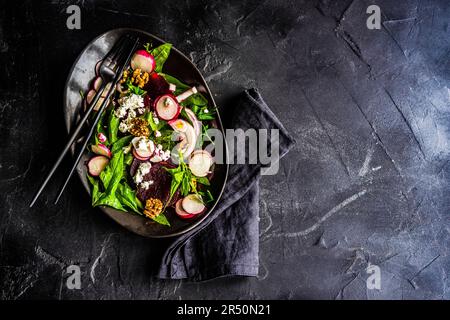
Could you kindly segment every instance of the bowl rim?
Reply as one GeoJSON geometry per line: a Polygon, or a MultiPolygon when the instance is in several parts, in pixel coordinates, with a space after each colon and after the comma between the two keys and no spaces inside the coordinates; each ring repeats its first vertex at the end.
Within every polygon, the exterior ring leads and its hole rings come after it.
{"type": "MultiPolygon", "coordinates": [[[[225,158],[224,167],[225,165],[224,179],[219,193],[215,202],[202,217],[184,229],[173,233],[161,235],[150,235],[139,233],[125,225],[121,224],[109,214],[106,210],[113,210],[118,211],[116,209],[104,206],[99,206],[102,212],[106,214],[111,219],[129,231],[141,236],[148,238],[171,238],[179,236],[197,228],[213,211],[222,197],[228,178],[229,171],[228,150],[227,142],[221,117],[213,96],[207,82],[195,64],[183,53],[173,46],[170,48],[185,59],[197,72],[200,78],[203,82],[204,87],[214,107],[217,111],[217,121],[222,132],[224,143],[223,142],[225,158]]],[[[65,83],[63,95],[63,106],[66,129],[69,134],[73,125],[70,120],[67,110],[67,94],[69,87],[69,83],[72,78],[73,73],[81,58],[88,48],[99,39],[110,33],[121,32],[125,33],[128,32],[140,33],[156,40],[162,43],[166,43],[168,42],[146,31],[135,28],[115,28],[104,32],[97,36],[88,43],[84,47],[78,55],[68,73],[65,83]]],[[[91,190],[83,182],[80,172],[77,170],[79,178],[90,196],[91,190]]],[[[74,155],[74,147],[71,148],[72,155],[74,155]]],[[[128,211],[126,212],[120,212],[126,214],[132,214],[128,211]]]]}

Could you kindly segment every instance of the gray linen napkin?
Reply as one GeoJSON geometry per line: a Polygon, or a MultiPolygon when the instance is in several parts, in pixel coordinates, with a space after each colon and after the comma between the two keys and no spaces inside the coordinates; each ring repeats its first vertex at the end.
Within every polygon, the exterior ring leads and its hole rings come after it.
{"type": "MultiPolygon", "coordinates": [[[[193,281],[201,281],[217,277],[230,275],[251,276],[257,276],[259,267],[259,181],[262,163],[240,165],[234,164],[230,165],[228,179],[221,199],[212,213],[195,229],[179,237],[169,246],[164,255],[159,270],[159,277],[165,279],[181,279],[188,278],[193,281]]],[[[246,130],[250,128],[259,129],[279,129],[279,156],[277,161],[286,154],[295,143],[293,139],[263,100],[256,88],[243,91],[235,106],[230,128],[246,130]]],[[[235,158],[235,154],[229,156],[235,158]]]]}

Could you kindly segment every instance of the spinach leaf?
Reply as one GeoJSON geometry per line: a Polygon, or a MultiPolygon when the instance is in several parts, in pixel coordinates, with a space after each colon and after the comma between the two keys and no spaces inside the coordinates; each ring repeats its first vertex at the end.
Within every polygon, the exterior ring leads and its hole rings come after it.
{"type": "Polygon", "coordinates": [[[109,116],[108,123],[108,134],[109,142],[110,144],[114,144],[116,142],[117,138],[118,131],[120,120],[120,119],[116,117],[114,113],[114,109],[112,109],[109,116]]]}
{"type": "Polygon", "coordinates": [[[204,185],[209,186],[210,184],[209,180],[205,177],[197,177],[195,178],[196,182],[197,182],[204,185]]]}
{"type": "Polygon", "coordinates": [[[163,225],[170,226],[170,224],[166,217],[163,213],[160,213],[160,214],[153,218],[152,219],[156,222],[163,225]]]}
{"type": "Polygon", "coordinates": [[[87,177],[92,186],[91,194],[92,200],[92,204],[96,203],[99,198],[101,195],[101,193],[99,187],[99,180],[95,178],[88,174],[87,173],[87,177]]]}
{"type": "Polygon", "coordinates": [[[112,207],[118,210],[123,211],[127,211],[122,205],[122,204],[119,200],[115,195],[116,194],[110,194],[104,193],[93,205],[93,206],[97,206],[102,205],[112,207]]]}
{"type": "Polygon", "coordinates": [[[127,135],[117,140],[112,146],[111,151],[113,154],[121,150],[126,146],[129,145],[134,136],[130,135],[127,135]]]}
{"type": "Polygon", "coordinates": [[[159,121],[157,125],[153,117],[153,113],[152,112],[148,112],[144,115],[144,119],[148,122],[150,127],[152,130],[153,131],[158,131],[165,126],[165,122],[161,121],[159,121]]]}
{"type": "Polygon", "coordinates": [[[194,94],[189,97],[181,102],[180,104],[184,106],[191,106],[195,105],[200,106],[207,106],[208,102],[208,101],[201,93],[197,93],[195,94],[194,94]]]}
{"type": "Polygon", "coordinates": [[[212,109],[212,110],[207,107],[206,105],[202,106],[194,105],[196,106],[191,108],[192,110],[196,115],[198,119],[202,121],[205,120],[214,120],[216,117],[216,110],[212,109]]]}
{"type": "Polygon", "coordinates": [[[134,158],[131,152],[127,153],[124,157],[124,164],[127,165],[131,165],[132,161],[133,163],[134,158]]]}
{"type": "Polygon", "coordinates": [[[143,207],[143,206],[141,202],[136,196],[136,195],[135,191],[131,189],[131,188],[126,182],[119,184],[116,193],[117,198],[119,199],[121,203],[132,210],[136,213],[142,215],[141,209],[142,211],[143,207]]]}
{"type": "Polygon", "coordinates": [[[164,150],[172,150],[178,142],[179,141],[174,141],[172,138],[173,133],[174,135],[174,131],[169,129],[167,130],[159,131],[161,132],[161,136],[154,139],[156,145],[161,144],[164,150]]]}
{"type": "Polygon", "coordinates": [[[110,161],[103,171],[100,174],[100,179],[102,182],[105,189],[105,195],[114,195],[121,180],[124,174],[124,155],[123,150],[115,153],[110,161]]]}
{"type": "Polygon", "coordinates": [[[204,199],[206,198],[205,203],[209,203],[214,201],[214,197],[213,196],[209,190],[206,190],[206,192],[200,191],[197,193],[199,194],[203,197],[201,198],[204,199]]]}
{"type": "Polygon", "coordinates": [[[189,89],[191,87],[188,85],[183,83],[176,78],[167,74],[161,73],[160,74],[167,82],[175,85],[176,87],[176,91],[175,89],[174,95],[178,95],[185,91],[189,89]]]}
{"type": "Polygon", "coordinates": [[[155,71],[157,73],[162,71],[163,66],[169,55],[172,45],[173,44],[165,43],[151,50],[151,53],[155,59],[156,64],[155,71]]]}
{"type": "MultiPolygon", "coordinates": [[[[106,137],[106,133],[103,126],[104,124],[104,120],[106,112],[103,112],[100,117],[98,124],[97,122],[96,128],[93,139],[95,139],[94,140],[93,144],[97,145],[100,143],[101,143],[98,138],[98,134],[101,133],[105,135],[106,137]]],[[[108,140],[105,142],[102,143],[106,145],[108,146],[109,145],[109,141],[108,140]]]]}

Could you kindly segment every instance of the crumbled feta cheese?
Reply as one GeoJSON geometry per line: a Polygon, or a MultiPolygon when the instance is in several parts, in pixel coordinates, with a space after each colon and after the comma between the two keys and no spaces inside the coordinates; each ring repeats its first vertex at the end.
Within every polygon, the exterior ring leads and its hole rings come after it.
{"type": "Polygon", "coordinates": [[[123,122],[120,122],[119,126],[119,130],[123,133],[127,132],[129,128],[126,122],[122,121],[123,122]]]}
{"type": "Polygon", "coordinates": [[[155,132],[155,137],[161,137],[161,132],[157,130],[155,132]]]}
{"type": "Polygon", "coordinates": [[[138,170],[140,171],[142,175],[145,175],[149,173],[152,166],[150,162],[143,162],[145,163],[141,163],[138,170]]]}
{"type": "Polygon", "coordinates": [[[143,176],[139,174],[139,172],[134,176],[134,180],[136,184],[140,184],[142,182],[143,178],[143,176]]]}
{"type": "Polygon", "coordinates": [[[148,146],[145,138],[141,139],[140,139],[138,143],[138,148],[136,148],[140,151],[148,151],[148,146]]]}
{"type": "Polygon", "coordinates": [[[163,145],[159,144],[157,145],[157,149],[162,150],[162,146],[163,145]]]}
{"type": "Polygon", "coordinates": [[[162,152],[161,151],[160,156],[162,159],[163,160],[165,161],[169,159],[171,154],[169,150],[164,151],[166,152],[162,152]]]}
{"type": "Polygon", "coordinates": [[[209,113],[209,110],[205,108],[203,112],[205,113],[209,113]]]}
{"type": "Polygon", "coordinates": [[[126,113],[127,113],[127,109],[123,107],[120,107],[115,110],[115,114],[118,118],[122,118],[125,117],[126,113]]]}
{"type": "Polygon", "coordinates": [[[130,95],[125,97],[121,99],[120,104],[127,109],[133,110],[139,108],[143,108],[144,106],[144,100],[142,96],[136,94],[132,94],[130,95]]]}
{"type": "Polygon", "coordinates": [[[160,162],[164,160],[158,155],[160,154],[155,154],[151,159],[150,157],[150,161],[153,162],[160,162]]]}
{"type": "Polygon", "coordinates": [[[153,120],[156,125],[159,124],[159,118],[158,117],[154,117],[153,120]]]}
{"type": "Polygon", "coordinates": [[[131,119],[136,117],[136,111],[132,110],[129,110],[128,113],[128,118],[131,119]]]}
{"type": "Polygon", "coordinates": [[[148,181],[145,181],[141,183],[140,184],[141,188],[145,189],[146,191],[149,187],[149,186],[154,184],[154,181],[152,180],[148,181]]]}
{"type": "Polygon", "coordinates": [[[151,166],[152,166],[150,162],[143,162],[145,163],[141,163],[140,166],[139,166],[135,176],[134,177],[134,182],[137,184],[141,184],[143,181],[143,177],[150,172],[151,166]]]}

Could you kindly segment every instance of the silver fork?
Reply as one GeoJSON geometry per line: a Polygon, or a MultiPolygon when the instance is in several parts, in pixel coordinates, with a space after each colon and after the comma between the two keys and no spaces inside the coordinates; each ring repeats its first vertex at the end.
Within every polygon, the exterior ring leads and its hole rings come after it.
{"type": "Polygon", "coordinates": [[[85,114],[78,124],[52,168],[36,193],[29,206],[32,207],[41,194],[47,184],[60,164],[79,134],[82,128],[88,119],[107,84],[111,83],[109,90],[99,109],[82,146],[61,190],[55,202],[57,203],[70,179],[78,163],[103,112],[105,110],[118,82],[122,76],[123,71],[128,64],[139,40],[136,38],[130,50],[125,49],[130,45],[130,39],[127,35],[121,38],[106,56],[103,60],[99,69],[99,73],[102,79],[102,83],[85,114]]]}

